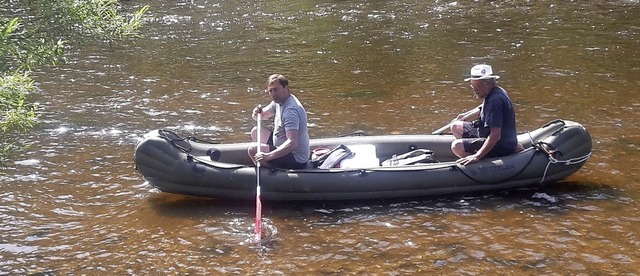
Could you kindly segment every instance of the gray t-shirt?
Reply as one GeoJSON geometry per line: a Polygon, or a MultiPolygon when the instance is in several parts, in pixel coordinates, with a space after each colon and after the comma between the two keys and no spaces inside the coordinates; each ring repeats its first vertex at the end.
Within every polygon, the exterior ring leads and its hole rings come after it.
{"type": "Polygon", "coordinates": [[[310,152],[309,143],[309,138],[307,124],[307,115],[306,111],[300,102],[294,95],[291,95],[281,106],[272,101],[267,107],[271,112],[275,111],[273,137],[274,146],[278,147],[284,143],[287,140],[286,135],[286,130],[298,130],[298,144],[296,149],[292,153],[298,163],[306,163],[309,159],[310,152]]]}

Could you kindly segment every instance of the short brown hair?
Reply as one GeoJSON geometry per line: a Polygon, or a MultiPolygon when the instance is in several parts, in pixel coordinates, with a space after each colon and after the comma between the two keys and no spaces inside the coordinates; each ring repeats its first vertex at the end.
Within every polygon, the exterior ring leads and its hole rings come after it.
{"type": "Polygon", "coordinates": [[[278,81],[281,85],[283,87],[287,87],[289,82],[287,78],[284,76],[280,74],[272,74],[268,79],[268,84],[273,82],[274,81],[278,81]]]}

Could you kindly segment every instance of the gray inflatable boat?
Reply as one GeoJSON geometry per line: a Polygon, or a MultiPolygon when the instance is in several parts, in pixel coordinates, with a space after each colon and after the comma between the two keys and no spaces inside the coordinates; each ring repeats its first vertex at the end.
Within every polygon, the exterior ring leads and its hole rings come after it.
{"type": "MultiPolygon", "coordinates": [[[[311,163],[306,169],[288,170],[260,167],[261,196],[263,200],[343,200],[392,198],[465,193],[530,186],[559,181],[578,171],[591,155],[592,143],[590,135],[580,123],[564,120],[555,120],[533,131],[518,134],[518,140],[524,146],[524,150],[502,158],[488,158],[466,166],[458,165],[449,145],[455,138],[451,135],[411,135],[355,136],[318,139],[312,139],[310,143],[311,149],[325,148],[330,149],[343,145],[352,153],[331,168],[325,169],[315,168],[311,163]]],[[[194,137],[182,137],[169,130],[155,130],[146,134],[135,147],[135,167],[148,183],[164,192],[205,197],[252,200],[256,197],[257,168],[252,163],[247,153],[248,143],[218,144],[204,142],[194,137]]]]}

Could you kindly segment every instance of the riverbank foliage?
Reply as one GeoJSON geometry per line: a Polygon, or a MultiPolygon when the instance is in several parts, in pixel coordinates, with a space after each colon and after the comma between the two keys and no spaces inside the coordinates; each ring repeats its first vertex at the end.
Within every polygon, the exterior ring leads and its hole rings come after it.
{"type": "Polygon", "coordinates": [[[29,95],[38,91],[30,74],[33,70],[45,65],[54,65],[64,62],[65,51],[82,43],[99,42],[111,45],[122,41],[136,38],[148,6],[139,7],[135,11],[127,13],[117,0],[9,0],[0,2],[0,166],[5,164],[10,158],[11,153],[25,145],[20,142],[20,136],[29,131],[37,122],[38,104],[29,102],[29,95]]]}

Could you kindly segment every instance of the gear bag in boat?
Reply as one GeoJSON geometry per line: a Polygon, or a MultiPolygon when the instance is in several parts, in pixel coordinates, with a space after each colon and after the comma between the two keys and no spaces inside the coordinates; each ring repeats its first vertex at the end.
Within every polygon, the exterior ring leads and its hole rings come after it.
{"type": "Polygon", "coordinates": [[[425,149],[418,149],[399,155],[395,155],[391,158],[386,160],[382,162],[382,166],[396,166],[409,165],[419,163],[433,163],[437,162],[433,156],[433,151],[425,149]]]}
{"type": "Polygon", "coordinates": [[[327,169],[336,167],[342,160],[351,156],[352,154],[351,150],[342,144],[337,147],[323,154],[319,154],[313,153],[311,161],[314,167],[321,169],[327,169]]]}

